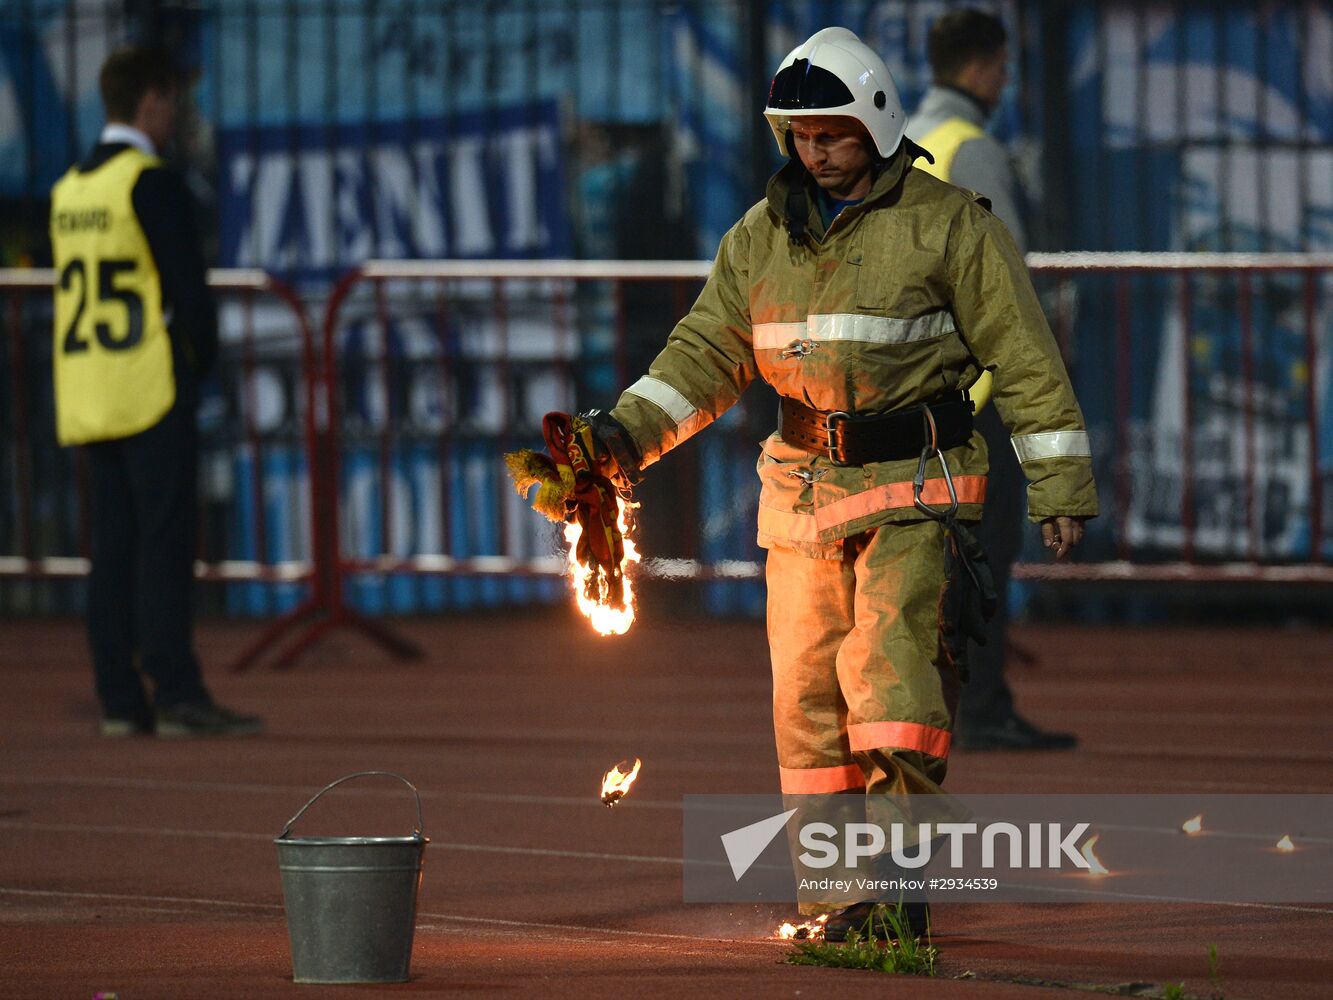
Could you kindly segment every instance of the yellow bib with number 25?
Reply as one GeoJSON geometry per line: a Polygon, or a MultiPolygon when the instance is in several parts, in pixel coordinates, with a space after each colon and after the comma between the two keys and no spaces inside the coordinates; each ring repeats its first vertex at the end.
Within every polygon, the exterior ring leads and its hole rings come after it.
{"type": "Polygon", "coordinates": [[[163,314],[160,275],[133,206],[132,191],[142,171],[161,161],[130,147],[88,173],[73,167],[55,186],[52,193],[51,234],[57,281],[54,296],[54,363],[57,434],[60,444],[71,445],[125,437],[144,431],[161,420],[174,403],[176,390],[170,341],[163,314]]]}

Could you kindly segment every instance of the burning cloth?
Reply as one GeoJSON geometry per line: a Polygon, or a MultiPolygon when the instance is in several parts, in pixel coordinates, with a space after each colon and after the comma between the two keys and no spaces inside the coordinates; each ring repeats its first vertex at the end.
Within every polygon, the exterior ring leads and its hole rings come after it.
{"type": "Polygon", "coordinates": [[[608,475],[615,466],[601,455],[591,425],[583,417],[551,412],[543,420],[543,432],[549,455],[525,449],[507,454],[505,460],[517,491],[525,497],[532,486],[539,487],[532,500],[533,508],[554,522],[568,524],[565,535],[571,546],[570,558],[580,607],[602,632],[625,632],[633,616],[625,566],[638,558],[627,538],[629,501],[608,475]],[[599,609],[617,618],[629,614],[622,627],[601,628],[596,613],[599,609]]]}

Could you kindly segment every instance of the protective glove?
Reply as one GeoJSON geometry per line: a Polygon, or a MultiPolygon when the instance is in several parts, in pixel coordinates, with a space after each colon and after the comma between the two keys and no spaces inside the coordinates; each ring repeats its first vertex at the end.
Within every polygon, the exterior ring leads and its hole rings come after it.
{"type": "Polygon", "coordinates": [[[553,412],[543,418],[543,433],[549,454],[543,455],[526,449],[506,455],[506,462],[518,493],[525,496],[533,484],[539,487],[532,506],[553,521],[577,522],[582,529],[575,548],[575,558],[591,571],[585,583],[585,595],[594,602],[616,608],[624,607],[623,575],[624,539],[618,521],[621,491],[613,480],[629,481],[608,449],[602,445],[588,416],[553,412]]]}

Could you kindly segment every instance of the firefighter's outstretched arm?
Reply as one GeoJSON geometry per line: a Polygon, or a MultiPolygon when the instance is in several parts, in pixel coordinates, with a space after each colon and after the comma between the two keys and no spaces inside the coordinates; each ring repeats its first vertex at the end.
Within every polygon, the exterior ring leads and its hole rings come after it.
{"type": "MultiPolygon", "coordinates": [[[[635,470],[624,470],[632,478],[642,469],[658,461],[661,456],[718,418],[735,403],[756,374],[748,301],[748,234],[740,222],[723,238],[707,283],[688,314],[674,328],[663,351],[653,361],[647,374],[628,387],[608,416],[629,440],[639,464],[635,470]]],[[[616,433],[606,433],[611,449],[616,433]]]]}

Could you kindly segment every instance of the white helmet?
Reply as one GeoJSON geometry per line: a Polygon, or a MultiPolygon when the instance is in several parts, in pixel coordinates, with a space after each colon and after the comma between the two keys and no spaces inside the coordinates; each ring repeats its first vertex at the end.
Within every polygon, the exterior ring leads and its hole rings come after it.
{"type": "Polygon", "coordinates": [[[895,153],[904,135],[906,119],[894,81],[883,61],[849,29],[831,26],[817,32],[787,55],[773,79],[764,113],[783,155],[793,155],[786,147],[786,135],[792,118],[819,115],[838,115],[856,118],[866,127],[882,159],[895,153]]]}

